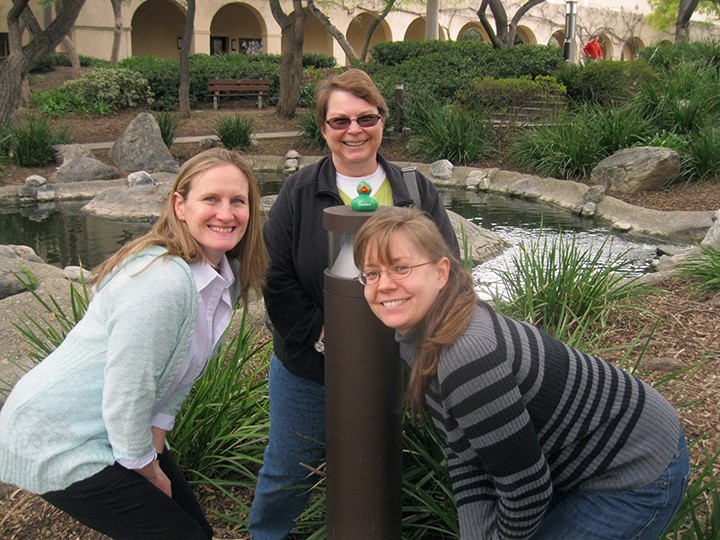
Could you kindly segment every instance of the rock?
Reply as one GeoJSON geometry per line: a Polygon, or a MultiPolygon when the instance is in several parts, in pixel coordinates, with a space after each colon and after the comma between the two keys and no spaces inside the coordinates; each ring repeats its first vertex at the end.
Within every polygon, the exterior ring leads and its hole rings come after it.
{"type": "Polygon", "coordinates": [[[148,172],[144,171],[138,171],[129,174],[127,178],[129,188],[144,185],[154,185],[155,183],[154,179],[148,172]]]}
{"type": "Polygon", "coordinates": [[[26,290],[18,276],[24,281],[28,282],[31,278],[26,273],[28,272],[27,263],[32,262],[43,262],[41,258],[36,255],[33,249],[27,246],[17,245],[0,245],[0,299],[6,298],[20,293],[26,290]]]}
{"type": "Polygon", "coordinates": [[[210,149],[219,146],[219,142],[216,138],[212,138],[208,137],[209,138],[203,138],[199,143],[199,147],[201,151],[204,150],[210,149]]]}
{"type": "Polygon", "coordinates": [[[79,157],[63,163],[51,177],[52,182],[56,183],[75,182],[98,180],[107,180],[119,178],[118,172],[112,167],[94,158],[88,157],[79,157]]]}
{"type": "Polygon", "coordinates": [[[610,191],[625,193],[635,193],[641,191],[659,190],[675,179],[680,172],[680,164],[679,157],[676,151],[668,148],[644,146],[619,150],[609,157],[601,161],[591,172],[591,183],[606,187],[610,191]]]}
{"type": "Polygon", "coordinates": [[[536,199],[541,195],[541,191],[536,181],[530,178],[521,178],[508,186],[507,192],[511,195],[531,199],[536,199]]]}
{"type": "Polygon", "coordinates": [[[89,282],[91,275],[90,271],[79,266],[71,266],[64,267],[63,272],[63,276],[71,281],[80,283],[84,281],[85,283],[89,282]]]}
{"type": "Polygon", "coordinates": [[[487,189],[487,182],[488,176],[486,171],[477,169],[472,169],[469,173],[466,179],[466,188],[469,189],[479,190],[483,190],[487,189]]]}
{"type": "Polygon", "coordinates": [[[35,195],[37,202],[45,202],[54,200],[56,197],[56,192],[54,187],[50,185],[46,185],[37,189],[35,195]]]}
{"type": "Polygon", "coordinates": [[[500,254],[505,250],[510,247],[508,243],[495,233],[484,228],[480,227],[456,213],[449,210],[447,210],[448,215],[459,243],[462,257],[463,245],[463,235],[467,242],[469,254],[475,266],[500,254]]]}
{"type": "Polygon", "coordinates": [[[156,219],[160,216],[163,205],[169,196],[172,185],[168,183],[138,186],[131,188],[124,187],[116,188],[110,188],[102,192],[82,208],[83,212],[109,219],[132,221],[144,221],[156,219]]]}
{"type": "Polygon", "coordinates": [[[453,165],[450,161],[446,160],[438,160],[430,165],[430,169],[431,175],[435,178],[443,180],[447,180],[452,178],[453,172],[453,165]]]}
{"type": "Polygon", "coordinates": [[[93,158],[94,156],[93,152],[86,146],[79,144],[70,144],[68,145],[55,145],[52,147],[55,157],[56,163],[61,165],[73,159],[82,157],[93,158]]]}
{"type": "Polygon", "coordinates": [[[713,248],[720,249],[720,209],[713,216],[713,220],[712,224],[703,240],[701,242],[701,246],[707,248],[713,248]]]}
{"type": "Polygon", "coordinates": [[[39,175],[31,175],[26,178],[25,182],[25,186],[32,188],[38,188],[47,184],[47,180],[43,177],[39,175]]]}
{"type": "Polygon", "coordinates": [[[592,203],[597,204],[604,196],[605,191],[605,187],[600,185],[596,185],[589,188],[583,195],[583,203],[592,203]]]}
{"type": "Polygon", "coordinates": [[[126,171],[131,172],[143,170],[151,173],[159,171],[178,172],[179,167],[162,140],[161,132],[154,117],[148,113],[140,113],[129,125],[123,134],[110,149],[110,156],[116,166],[126,171]]]}
{"type": "Polygon", "coordinates": [[[298,159],[301,157],[300,153],[295,150],[291,149],[284,155],[285,159],[298,159]]]}

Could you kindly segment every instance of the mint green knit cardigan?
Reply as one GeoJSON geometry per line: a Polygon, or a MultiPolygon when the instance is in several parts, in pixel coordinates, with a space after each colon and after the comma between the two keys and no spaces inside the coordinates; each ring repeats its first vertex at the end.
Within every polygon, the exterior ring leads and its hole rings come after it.
{"type": "MultiPolygon", "coordinates": [[[[93,475],[120,458],[140,458],[152,452],[151,419],[157,413],[175,416],[193,385],[181,386],[170,394],[166,394],[184,359],[190,344],[199,306],[199,296],[188,264],[179,257],[161,257],[166,249],[153,246],[133,257],[107,279],[92,300],[84,317],[73,329],[59,347],[18,382],[0,412],[0,480],[39,494],[61,489],[93,475]]],[[[234,289],[233,302],[238,298],[234,289]]]]}

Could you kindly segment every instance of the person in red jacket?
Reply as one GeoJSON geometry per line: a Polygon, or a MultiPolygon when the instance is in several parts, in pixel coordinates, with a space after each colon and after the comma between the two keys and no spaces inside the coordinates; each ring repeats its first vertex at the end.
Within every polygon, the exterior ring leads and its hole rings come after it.
{"type": "Polygon", "coordinates": [[[599,39],[598,35],[593,35],[588,43],[583,47],[583,51],[588,61],[593,62],[599,60],[603,60],[603,53],[599,39]]]}

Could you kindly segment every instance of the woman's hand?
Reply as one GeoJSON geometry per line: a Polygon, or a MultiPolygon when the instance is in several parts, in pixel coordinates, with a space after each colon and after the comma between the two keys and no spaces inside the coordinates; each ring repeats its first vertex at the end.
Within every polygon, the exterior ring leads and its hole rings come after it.
{"type": "Polygon", "coordinates": [[[159,461],[155,459],[145,466],[135,470],[169,497],[172,497],[171,482],[160,467],[159,461]]]}

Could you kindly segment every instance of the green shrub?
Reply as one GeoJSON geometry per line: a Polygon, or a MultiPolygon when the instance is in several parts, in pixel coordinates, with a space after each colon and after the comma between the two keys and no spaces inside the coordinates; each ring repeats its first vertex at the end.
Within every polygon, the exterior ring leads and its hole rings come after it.
{"type": "Polygon", "coordinates": [[[638,94],[640,85],[656,79],[656,73],[643,61],[606,61],[589,63],[583,66],[565,63],[558,67],[553,74],[559,82],[567,88],[567,96],[570,100],[581,103],[587,103],[603,105],[622,104],[638,94]]]}
{"type": "Polygon", "coordinates": [[[303,60],[302,64],[304,68],[311,67],[319,69],[329,69],[337,66],[337,62],[334,56],[320,53],[311,53],[305,52],[303,55],[303,60]]]}
{"type": "Polygon", "coordinates": [[[554,78],[545,76],[538,76],[534,80],[529,77],[498,79],[487,77],[474,80],[462,87],[458,94],[458,103],[468,110],[487,113],[507,113],[514,109],[530,106],[540,107],[548,106],[561,108],[564,104],[565,88],[556,82],[554,78]]]}
{"type": "Polygon", "coordinates": [[[238,113],[231,116],[222,116],[217,119],[215,123],[213,132],[224,146],[229,149],[236,150],[247,150],[252,146],[254,131],[254,119],[249,116],[242,116],[238,113]]]}
{"type": "Polygon", "coordinates": [[[690,136],[690,141],[688,146],[686,159],[683,164],[684,171],[683,177],[688,181],[699,181],[717,178],[720,174],[720,127],[713,125],[706,125],[690,136]]]}
{"type": "Polygon", "coordinates": [[[699,253],[691,257],[679,265],[679,273],[690,282],[693,293],[700,295],[713,295],[720,292],[720,249],[713,247],[701,247],[699,253]]]}
{"type": "Polygon", "coordinates": [[[685,41],[673,44],[665,43],[647,47],[639,53],[638,57],[642,59],[655,68],[666,70],[670,70],[684,63],[691,63],[695,64],[700,63],[712,66],[716,69],[720,69],[720,41],[716,40],[704,40],[694,41],[685,41]]]}
{"type": "Polygon", "coordinates": [[[67,129],[53,130],[47,118],[39,115],[27,115],[23,120],[13,123],[10,128],[10,146],[13,158],[17,165],[29,167],[43,166],[53,160],[52,146],[58,144],[66,144],[70,142],[70,137],[67,129]]]}
{"type": "Polygon", "coordinates": [[[164,144],[169,148],[173,143],[175,139],[175,136],[179,121],[177,116],[166,111],[161,111],[155,115],[155,118],[161,133],[164,144]]]}
{"type": "Polygon", "coordinates": [[[527,76],[534,78],[539,75],[550,75],[564,59],[558,47],[520,45],[506,49],[495,50],[487,44],[472,40],[464,40],[457,42],[399,42],[378,44],[373,53],[382,45],[383,53],[379,60],[374,58],[373,62],[364,67],[371,75],[380,88],[388,103],[392,102],[395,84],[404,83],[407,98],[423,101],[433,100],[454,101],[459,89],[474,79],[487,77],[504,78],[527,76]]]}
{"type": "Polygon", "coordinates": [[[320,128],[317,123],[315,115],[313,111],[306,111],[298,116],[298,123],[300,128],[299,133],[296,139],[297,144],[305,145],[313,149],[325,151],[327,150],[327,145],[320,128]]]}
{"type": "Polygon", "coordinates": [[[91,112],[96,109],[98,103],[105,103],[110,110],[149,106],[153,101],[153,96],[147,80],[134,71],[121,68],[89,68],[80,79],[66,82],[60,87],[60,91],[77,96],[91,112]]]}
{"type": "Polygon", "coordinates": [[[524,170],[551,177],[569,179],[588,176],[599,161],[610,155],[619,149],[634,146],[653,131],[652,123],[641,116],[638,112],[628,108],[591,106],[586,104],[576,112],[566,112],[558,116],[555,124],[531,126],[520,132],[511,147],[508,154],[511,161],[524,170]]]}
{"type": "Polygon", "coordinates": [[[446,159],[454,164],[464,165],[486,157],[492,149],[491,141],[492,127],[489,121],[483,116],[449,105],[445,105],[435,102],[416,104],[412,107],[413,113],[407,121],[412,129],[412,135],[408,143],[408,149],[414,156],[431,161],[446,159]]]}
{"type": "Polygon", "coordinates": [[[626,278],[630,263],[623,259],[625,253],[610,255],[602,260],[608,246],[606,240],[599,246],[583,247],[577,244],[575,234],[561,233],[554,242],[541,232],[537,240],[520,244],[518,254],[514,255],[508,269],[500,272],[504,293],[494,295],[496,305],[502,313],[538,326],[560,340],[573,346],[591,350],[602,342],[608,307],[645,293],[650,289],[626,278]]]}
{"type": "Polygon", "coordinates": [[[91,105],[85,101],[82,95],[74,93],[60,87],[44,91],[36,91],[31,94],[31,102],[34,108],[38,110],[41,114],[53,117],[58,117],[70,112],[76,112],[86,114],[91,112],[91,105]]]}
{"type": "Polygon", "coordinates": [[[683,63],[670,70],[661,72],[657,80],[649,80],[640,85],[639,93],[630,103],[645,117],[653,119],[656,129],[684,133],[696,132],[707,123],[720,118],[720,76],[715,68],[700,63],[683,63]]]}

